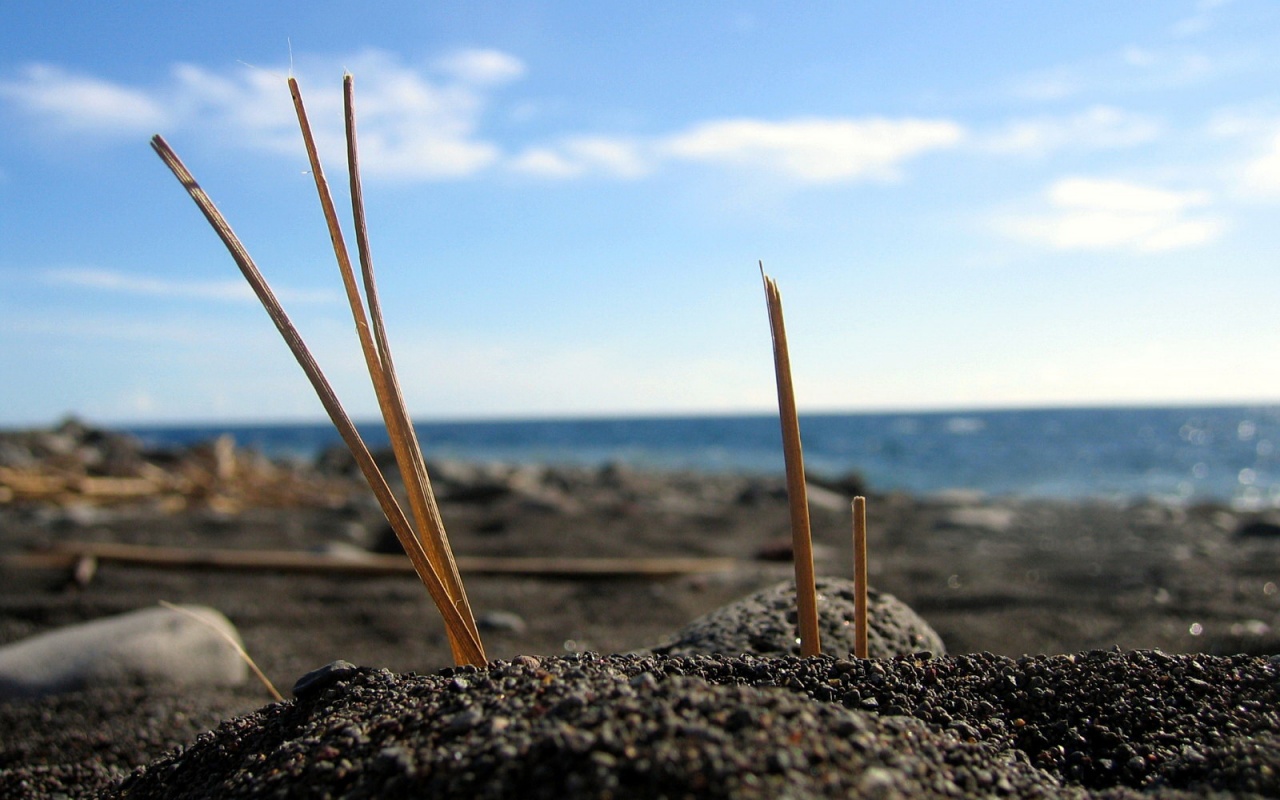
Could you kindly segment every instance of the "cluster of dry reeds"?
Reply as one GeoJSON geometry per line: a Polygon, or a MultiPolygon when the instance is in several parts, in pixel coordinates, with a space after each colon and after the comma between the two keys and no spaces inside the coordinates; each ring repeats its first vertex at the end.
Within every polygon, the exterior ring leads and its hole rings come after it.
{"type": "Polygon", "coordinates": [[[319,158],[296,79],[289,78],[289,86],[319,196],[369,372],[408,495],[413,519],[411,524],[365,444],[306,345],[243,245],[205,192],[162,137],[153,137],[152,146],[180,181],[224,243],[311,382],[324,407],[372,489],[396,535],[444,619],[455,663],[481,665],[487,659],[447,538],[415,434],[398,383],[378,299],[365,220],[356,137],[353,78],[348,74],[344,79],[344,98],[350,191],[364,293],[363,299],[319,158]]]}
{"type": "MultiPolygon", "coordinates": [[[[243,245],[205,192],[161,136],[152,138],[153,148],[185,188],[227,248],[311,382],[321,402],[372,489],[396,535],[444,619],[455,663],[481,665],[487,660],[425,468],[422,453],[399,386],[379,304],[367,234],[357,148],[353,77],[344,75],[344,109],[351,202],[362,282],[358,283],[315,144],[297,81],[291,77],[288,83],[320,201],[362,349],[409,501],[413,521],[405,514],[365,444],[306,345],[243,245]]],[[[802,655],[811,656],[820,653],[817,603],[803,459],[780,296],[775,281],[763,273],[773,341],[790,505],[802,655]]],[[[865,503],[858,497],[854,504],[856,560],[857,656],[866,657],[865,503]]]]}

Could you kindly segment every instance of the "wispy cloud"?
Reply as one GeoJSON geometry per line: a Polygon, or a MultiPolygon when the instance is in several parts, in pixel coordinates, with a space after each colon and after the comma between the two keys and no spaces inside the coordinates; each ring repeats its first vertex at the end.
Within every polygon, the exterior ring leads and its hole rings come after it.
{"type": "Polygon", "coordinates": [[[1240,183],[1248,194],[1271,197],[1280,196],[1280,132],[1271,136],[1270,140],[1260,154],[1248,161],[1240,174],[1240,183]]]}
{"type": "MultiPolygon", "coordinates": [[[[245,281],[235,280],[203,281],[176,281],[128,274],[113,270],[93,268],[61,268],[47,270],[42,275],[42,280],[50,285],[131,295],[193,299],[224,302],[255,302],[255,297],[245,281]]],[[[337,294],[327,290],[292,290],[287,288],[276,291],[281,300],[296,303],[328,303],[338,300],[337,294]]]]}
{"type": "Polygon", "coordinates": [[[1223,108],[1214,113],[1205,129],[1209,136],[1218,139],[1236,140],[1234,146],[1239,148],[1234,165],[1224,169],[1230,185],[1236,196],[1252,200],[1272,200],[1280,198],[1280,121],[1273,103],[1258,103],[1251,106],[1223,108]]]}
{"type": "Polygon", "coordinates": [[[1173,25],[1170,32],[1176,37],[1183,38],[1194,36],[1204,32],[1212,27],[1216,10],[1227,5],[1232,1],[1230,0],[1199,0],[1195,5],[1194,13],[1181,19],[1173,25]]]}
{"type": "Polygon", "coordinates": [[[1076,177],[1056,181],[1045,193],[1046,210],[1036,214],[1002,216],[995,221],[995,228],[1004,235],[1065,250],[1095,250],[1122,249],[1148,253],[1180,249],[1204,244],[1216,238],[1226,226],[1222,219],[1193,212],[1209,205],[1211,198],[1207,192],[1170,190],[1118,180],[1076,177]]]}
{"type": "Polygon", "coordinates": [[[1098,97],[1125,95],[1154,91],[1167,91],[1198,84],[1243,69],[1256,68],[1253,55],[1237,52],[1206,52],[1202,47],[1179,43],[1154,46],[1132,44],[1082,60],[1059,64],[1012,77],[1005,85],[1005,92],[1016,100],[1050,103],[1084,95],[1098,97]]]}
{"type": "Polygon", "coordinates": [[[1019,99],[1037,101],[1051,101],[1070,97],[1080,93],[1085,87],[1086,83],[1079,69],[1066,66],[1059,66],[1023,75],[1013,79],[1009,87],[1010,94],[1019,99]]]}
{"type": "MultiPolygon", "coordinates": [[[[295,66],[306,95],[317,142],[324,151],[342,153],[341,94],[335,79],[310,85],[306,75],[338,76],[345,67],[358,76],[362,166],[368,176],[413,180],[465,177],[490,166],[499,159],[499,147],[478,137],[477,129],[491,91],[523,74],[525,65],[513,56],[493,50],[462,50],[440,59],[431,69],[413,67],[384,52],[372,50],[341,59],[300,57],[295,66]]],[[[184,131],[220,137],[225,142],[251,149],[296,153],[298,135],[290,101],[282,86],[286,69],[239,68],[229,76],[196,65],[178,64],[172,69],[169,81],[160,87],[130,87],[46,65],[28,65],[12,78],[0,80],[0,96],[47,127],[87,135],[184,131]]]]}
{"type": "MultiPolygon", "coordinates": [[[[456,50],[424,66],[412,66],[385,52],[370,50],[343,59],[300,57],[294,66],[306,93],[312,127],[322,153],[344,153],[340,92],[333,81],[311,84],[306,75],[339,75],[341,66],[357,76],[362,168],[366,176],[405,181],[460,179],[498,168],[535,176],[561,180],[594,176],[636,180],[669,163],[701,163],[774,174],[796,182],[814,184],[898,178],[902,164],[924,153],[955,146],[966,134],[961,125],[946,119],[822,118],[771,120],[744,118],[700,121],[679,132],[646,136],[566,134],[546,142],[504,147],[481,134],[481,122],[495,90],[524,76],[527,67],[516,56],[493,49],[456,50]]],[[[167,84],[150,88],[126,86],[48,66],[31,66],[0,84],[0,96],[52,127],[95,136],[115,130],[138,134],[160,130],[216,137],[232,146],[296,156],[298,135],[291,105],[281,86],[285,71],[243,67],[228,74],[192,64],[174,65],[167,84]]]]}
{"type": "Polygon", "coordinates": [[[659,150],[673,158],[769,171],[806,183],[829,183],[859,180],[894,180],[903,162],[926,152],[953,147],[963,139],[965,131],[959,124],[946,120],[868,118],[864,119],[806,119],[774,122],[751,119],[720,120],[703,123],[663,141],[659,150]]]}
{"type": "Polygon", "coordinates": [[[823,184],[872,180],[884,181],[898,179],[903,163],[928,152],[953,147],[965,137],[963,126],[948,120],[864,118],[811,118],[787,120],[736,119],[701,121],[678,133],[648,137],[570,137],[554,144],[528,148],[508,163],[512,170],[545,178],[566,179],[595,175],[629,179],[642,177],[669,163],[704,163],[732,170],[772,174],[800,184],[823,184]]]}
{"type": "MultiPolygon", "coordinates": [[[[356,74],[362,168],[369,177],[403,180],[463,179],[497,166],[528,175],[559,180],[595,176],[634,180],[670,163],[703,163],[772,173],[803,184],[895,179],[906,161],[930,151],[955,146],[966,134],[959,124],[943,119],[824,118],[814,119],[716,119],[692,124],[683,131],[644,138],[569,134],[548,142],[516,147],[512,155],[479,132],[481,120],[497,87],[525,76],[525,64],[513,55],[493,49],[453,51],[425,67],[413,67],[385,52],[370,50],[342,60],[300,57],[295,65],[297,74],[339,74],[338,64],[356,74]]],[[[294,156],[297,151],[297,131],[291,104],[281,86],[284,71],[241,67],[226,75],[194,64],[177,64],[164,87],[131,87],[38,64],[0,84],[0,96],[57,128],[89,135],[121,131],[136,134],[161,129],[218,137],[232,145],[294,156]]],[[[301,81],[317,143],[325,154],[343,153],[340,91],[330,83],[301,81]]]]}
{"type": "Polygon", "coordinates": [[[35,63],[22,67],[15,77],[0,81],[0,97],[16,106],[26,114],[57,132],[76,133],[90,132],[105,136],[127,135],[145,133],[171,122],[173,117],[164,103],[144,90],[134,89],[89,76],[75,74],[54,65],[35,63]]]}
{"type": "Polygon", "coordinates": [[[437,65],[441,70],[452,75],[463,83],[474,85],[494,85],[506,83],[524,76],[526,68],[522,61],[512,55],[493,49],[470,49],[452,52],[438,60],[437,65]]]}
{"type": "Polygon", "coordinates": [[[572,137],[552,145],[531,147],[509,161],[509,167],[518,172],[546,178],[565,179],[594,175],[628,179],[641,177],[651,172],[655,165],[652,153],[641,142],[631,139],[597,136],[593,137],[572,137]]]}
{"type": "Polygon", "coordinates": [[[1108,149],[1128,147],[1153,141],[1161,135],[1162,127],[1159,122],[1149,117],[1128,112],[1109,106],[1099,105],[1071,116],[1059,117],[1040,117],[1012,122],[981,140],[980,147],[995,152],[1041,156],[1061,149],[1108,149]]]}

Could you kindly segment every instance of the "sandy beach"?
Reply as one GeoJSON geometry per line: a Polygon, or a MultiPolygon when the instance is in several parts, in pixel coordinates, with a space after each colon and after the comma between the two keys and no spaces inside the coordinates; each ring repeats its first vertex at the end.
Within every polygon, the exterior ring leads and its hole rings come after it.
{"type": "MultiPolygon", "coordinates": [[[[811,508],[819,576],[848,577],[852,569],[849,498],[855,491],[868,494],[871,585],[912,607],[940,635],[950,659],[970,653],[994,657],[1059,656],[1106,650],[1201,654],[1218,670],[1230,654],[1255,656],[1236,668],[1261,676],[1280,647],[1280,537],[1271,538],[1268,518],[1211,505],[1189,507],[990,498],[963,493],[925,497],[878,493],[853,477],[811,476],[811,508]]],[[[348,464],[335,456],[308,468],[290,467],[290,480],[316,489],[267,499],[242,496],[216,484],[200,498],[144,497],[127,502],[30,500],[11,496],[0,512],[0,646],[64,626],[170,601],[209,605],[230,617],[261,669],[286,692],[300,675],[338,659],[396,675],[434,673],[452,664],[442,622],[413,573],[377,576],[132,565],[103,559],[78,581],[65,564],[40,566],[20,557],[88,542],[207,549],[311,552],[388,551],[386,525],[348,464]]],[[[582,653],[624,654],[654,646],[699,616],[791,576],[783,478],[637,472],[618,465],[596,469],[443,463],[430,466],[446,524],[458,558],[716,559],[714,570],[668,575],[465,574],[464,578],[490,660],[543,659],[557,665],[582,653]]],[[[247,684],[233,689],[167,692],[161,687],[106,687],[34,701],[0,703],[0,794],[91,796],[219,723],[269,704],[262,686],[247,684]]],[[[240,472],[267,467],[242,452],[231,459],[240,472]]],[[[1278,733],[1272,711],[1250,723],[1278,733]]],[[[1058,771],[1056,781],[1071,787],[1071,773],[1058,771]]],[[[1130,776],[1114,786],[1147,786],[1130,776]]],[[[828,659],[846,659],[848,652],[826,652],[828,659]]]]}

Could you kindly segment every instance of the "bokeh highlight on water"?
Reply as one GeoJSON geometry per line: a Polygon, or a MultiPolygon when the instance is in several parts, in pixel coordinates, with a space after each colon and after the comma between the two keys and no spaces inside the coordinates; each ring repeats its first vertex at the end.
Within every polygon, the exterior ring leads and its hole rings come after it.
{"type": "MultiPolygon", "coordinates": [[[[995,495],[1126,500],[1147,497],[1182,503],[1218,501],[1244,509],[1280,507],[1280,406],[1192,408],[1092,408],[953,412],[802,415],[801,426],[807,466],[811,472],[833,476],[859,471],[874,491],[900,490],[923,494],[963,488],[995,495]]],[[[423,423],[416,425],[428,459],[593,465],[617,462],[640,468],[782,474],[780,430],[776,416],[725,416],[423,423]]],[[[341,441],[329,424],[251,425],[137,428],[132,431],[150,445],[182,445],[230,432],[238,443],[275,456],[309,458],[341,441]]],[[[379,423],[359,426],[370,447],[386,446],[386,434],[379,423]]]]}

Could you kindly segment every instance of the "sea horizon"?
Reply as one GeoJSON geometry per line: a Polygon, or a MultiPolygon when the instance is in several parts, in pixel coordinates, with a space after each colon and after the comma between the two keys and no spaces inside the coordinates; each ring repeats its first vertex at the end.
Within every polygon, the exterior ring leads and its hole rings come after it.
{"type": "MultiPolygon", "coordinates": [[[[1280,508],[1280,404],[1082,406],[861,412],[810,411],[799,415],[809,473],[834,477],[858,472],[873,491],[905,491],[925,494],[953,490],[976,491],[991,495],[1120,500],[1152,498],[1175,503],[1220,502],[1243,508],[1280,508]]],[[[414,421],[427,460],[590,466],[616,463],[643,469],[779,474],[784,469],[777,413],[733,413],[576,416],[414,421]]],[[[313,459],[328,447],[342,446],[336,431],[328,421],[160,424],[117,426],[155,447],[187,445],[228,433],[241,445],[281,458],[313,459]]],[[[386,447],[387,437],[381,421],[358,421],[357,428],[370,448],[386,447]]]]}

